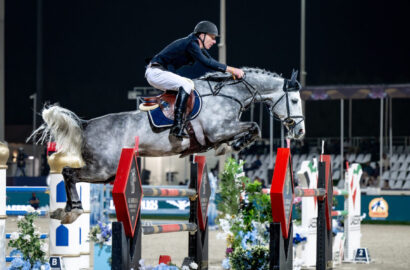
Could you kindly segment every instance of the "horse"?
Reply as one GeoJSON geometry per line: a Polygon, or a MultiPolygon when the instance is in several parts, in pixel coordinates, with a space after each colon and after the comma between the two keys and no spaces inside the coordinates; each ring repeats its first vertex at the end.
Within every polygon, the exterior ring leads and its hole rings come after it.
{"type": "Polygon", "coordinates": [[[50,217],[60,219],[62,224],[73,223],[83,211],[82,205],[75,186],[77,182],[104,183],[112,182],[115,178],[117,168],[122,148],[127,147],[133,147],[135,143],[134,138],[139,135],[139,155],[143,157],[157,157],[175,155],[186,155],[230,146],[237,152],[261,136],[257,122],[244,122],[240,121],[241,114],[255,102],[261,102],[267,105],[271,115],[282,122],[288,130],[288,137],[295,139],[300,139],[304,136],[305,128],[299,91],[301,87],[296,78],[298,72],[293,72],[291,80],[283,78],[278,74],[257,68],[243,68],[246,77],[237,80],[220,72],[209,73],[193,81],[196,89],[202,101],[202,109],[195,119],[189,120],[195,135],[196,146],[192,145],[193,140],[185,138],[181,141],[169,134],[169,129],[154,128],[151,124],[146,112],[139,110],[109,114],[86,121],[81,119],[74,113],[57,105],[48,105],[43,108],[42,115],[44,122],[28,139],[37,138],[37,143],[52,139],[56,143],[57,153],[77,157],[82,161],[79,168],[64,167],[62,173],[65,183],[67,198],[65,209],[59,209],[50,217]]]}

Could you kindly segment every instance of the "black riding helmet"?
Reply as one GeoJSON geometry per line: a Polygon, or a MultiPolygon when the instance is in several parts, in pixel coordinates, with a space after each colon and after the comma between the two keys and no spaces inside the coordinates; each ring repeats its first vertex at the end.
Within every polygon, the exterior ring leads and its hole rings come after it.
{"type": "Polygon", "coordinates": [[[213,23],[209,21],[201,21],[195,26],[193,34],[198,34],[203,33],[208,34],[212,34],[216,36],[218,36],[219,35],[217,26],[213,23]]]}

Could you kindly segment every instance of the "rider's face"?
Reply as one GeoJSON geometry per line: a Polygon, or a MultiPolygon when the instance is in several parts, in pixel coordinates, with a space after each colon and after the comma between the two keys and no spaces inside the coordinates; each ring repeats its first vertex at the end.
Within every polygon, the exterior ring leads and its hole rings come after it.
{"type": "Polygon", "coordinates": [[[200,37],[202,41],[205,35],[204,46],[206,50],[207,48],[207,50],[211,48],[216,42],[216,36],[212,34],[201,34],[200,37]]]}

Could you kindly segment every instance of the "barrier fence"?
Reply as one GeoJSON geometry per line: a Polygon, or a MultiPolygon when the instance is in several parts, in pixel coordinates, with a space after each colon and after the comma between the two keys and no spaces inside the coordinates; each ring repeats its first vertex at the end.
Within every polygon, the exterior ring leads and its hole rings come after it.
{"type": "Polygon", "coordinates": [[[189,236],[187,256],[182,264],[187,266],[192,262],[198,263],[198,269],[208,269],[208,226],[206,214],[211,190],[205,167],[205,157],[201,156],[197,156],[191,159],[191,167],[190,180],[188,188],[174,189],[142,187],[139,175],[139,159],[137,159],[138,143],[136,143],[136,147],[132,149],[123,148],[113,189],[113,196],[118,222],[113,222],[112,227],[113,238],[112,241],[112,269],[138,269],[141,256],[142,245],[141,240],[142,233],[147,234],[154,234],[174,232],[187,231],[189,236]],[[143,196],[147,197],[152,196],[190,197],[190,208],[189,223],[179,223],[141,226],[141,202],[143,196]]]}

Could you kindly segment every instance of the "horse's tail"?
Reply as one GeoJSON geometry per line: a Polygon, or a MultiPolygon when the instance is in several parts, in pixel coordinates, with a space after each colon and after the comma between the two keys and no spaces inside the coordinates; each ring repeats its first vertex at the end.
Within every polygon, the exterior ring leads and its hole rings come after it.
{"type": "Polygon", "coordinates": [[[46,141],[55,141],[57,153],[62,153],[71,155],[81,157],[81,152],[83,140],[82,120],[72,112],[66,109],[56,105],[50,105],[44,107],[42,111],[42,117],[45,123],[41,125],[38,129],[33,132],[27,140],[34,139],[38,143],[43,143],[46,141]]]}

